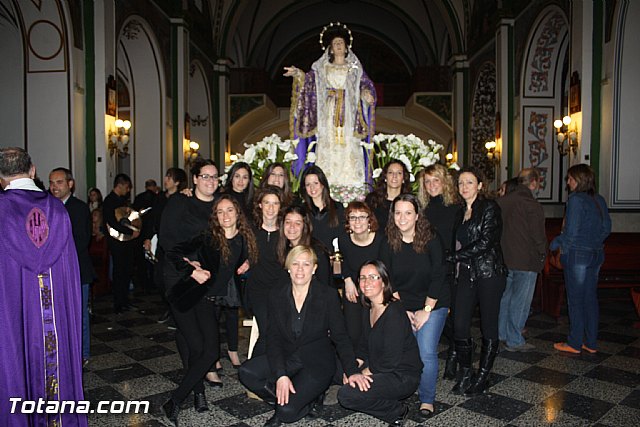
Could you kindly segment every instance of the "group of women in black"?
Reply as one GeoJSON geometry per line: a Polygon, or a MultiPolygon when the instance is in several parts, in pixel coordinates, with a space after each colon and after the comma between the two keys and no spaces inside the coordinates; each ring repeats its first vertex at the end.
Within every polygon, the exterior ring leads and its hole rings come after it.
{"type": "Polygon", "coordinates": [[[457,379],[453,392],[472,396],[484,392],[496,352],[498,309],[506,274],[500,247],[501,222],[498,205],[483,195],[482,174],[473,168],[460,171],[457,192],[450,173],[440,164],[421,171],[419,195],[411,195],[408,170],[401,161],[388,163],[364,202],[351,202],[346,208],[331,199],[326,175],[315,165],[302,173],[299,195],[293,195],[285,166],[277,163],[271,164],[255,190],[250,167],[242,162],[232,165],[225,188],[218,192],[219,169],[209,160],[196,159],[191,169],[194,185],[192,196],[178,195],[171,197],[163,213],[159,235],[165,290],[177,324],[177,343],[186,372],[180,384],[163,408],[167,417],[177,425],[181,404],[193,390],[195,410],[208,411],[203,385],[221,386],[216,365],[220,359],[218,323],[222,310],[227,320],[228,348],[232,364],[237,366],[237,312],[240,276],[246,276],[244,307],[254,314],[260,334],[251,356],[239,369],[239,381],[276,410],[265,426],[275,426],[315,414],[330,384],[342,384],[337,398],[344,407],[370,414],[393,425],[402,425],[409,409],[401,402],[418,389],[420,418],[427,419],[433,415],[438,369],[437,345],[444,330],[451,344],[444,376],[457,379]],[[473,375],[471,368],[473,347],[470,335],[471,316],[477,302],[481,307],[483,342],[479,371],[473,375]],[[341,271],[344,285],[338,293],[332,265],[336,248],[342,256],[341,271]]]}

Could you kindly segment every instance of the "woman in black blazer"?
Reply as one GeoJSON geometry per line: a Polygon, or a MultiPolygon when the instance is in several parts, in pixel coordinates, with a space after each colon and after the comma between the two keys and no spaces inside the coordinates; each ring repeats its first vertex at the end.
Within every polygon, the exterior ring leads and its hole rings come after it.
{"type": "MultiPolygon", "coordinates": [[[[264,426],[279,426],[283,422],[291,423],[300,419],[310,412],[314,404],[329,386],[336,371],[335,353],[336,349],[345,372],[348,376],[358,373],[353,348],[346,332],[337,291],[317,281],[313,276],[317,266],[317,258],[311,246],[295,246],[289,253],[285,263],[291,279],[286,285],[271,292],[268,301],[269,323],[267,333],[267,354],[250,359],[243,364],[239,372],[239,379],[248,389],[275,407],[275,414],[264,426]]],[[[363,387],[366,379],[361,376],[360,383],[363,387]]]]}

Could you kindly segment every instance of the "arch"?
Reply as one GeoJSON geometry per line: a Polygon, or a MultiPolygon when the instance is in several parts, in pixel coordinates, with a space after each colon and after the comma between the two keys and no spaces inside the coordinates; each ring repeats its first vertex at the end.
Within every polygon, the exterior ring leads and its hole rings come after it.
{"type": "Polygon", "coordinates": [[[520,94],[521,98],[520,143],[518,147],[514,147],[514,163],[518,163],[517,158],[521,167],[537,167],[541,174],[542,181],[538,199],[542,201],[559,202],[563,194],[562,187],[562,159],[555,147],[555,134],[553,126],[554,118],[564,116],[562,101],[565,92],[568,88],[566,71],[569,40],[569,28],[567,19],[563,11],[558,6],[549,6],[541,11],[531,28],[523,57],[520,94]]]}
{"type": "Polygon", "coordinates": [[[489,181],[496,181],[494,166],[488,159],[486,154],[485,143],[495,139],[496,95],[497,91],[496,80],[496,71],[495,64],[491,62],[486,62],[480,68],[473,92],[472,98],[470,136],[471,141],[470,160],[470,164],[481,169],[489,181]]]}
{"type": "MultiPolygon", "coordinates": [[[[129,168],[134,187],[132,191],[144,188],[145,179],[162,177],[165,165],[171,162],[171,154],[165,126],[166,119],[165,102],[165,77],[163,71],[162,58],[156,37],[147,21],[136,15],[131,15],[123,23],[118,33],[116,53],[116,63],[117,75],[126,81],[130,96],[129,118],[133,124],[130,132],[129,155],[121,164],[116,165],[113,157],[111,157],[110,172],[125,171],[129,168]]],[[[127,114],[126,109],[117,113],[127,114]]]]}
{"type": "Polygon", "coordinates": [[[198,142],[200,146],[199,153],[206,158],[211,158],[214,150],[211,101],[209,87],[202,63],[198,60],[193,60],[190,65],[188,83],[188,111],[190,118],[190,136],[191,140],[198,142]]]}
{"type": "MultiPolygon", "coordinates": [[[[60,0],[45,2],[25,2],[13,0],[0,0],[0,18],[5,24],[0,31],[3,37],[0,52],[3,58],[2,73],[0,112],[3,120],[12,120],[2,127],[11,136],[3,139],[3,145],[21,146],[29,151],[42,176],[46,176],[51,169],[60,166],[75,169],[73,122],[74,118],[73,65],[70,56],[73,50],[68,4],[60,0]]],[[[83,165],[84,146],[80,146],[80,153],[76,156],[80,161],[77,165],[83,165]]]]}

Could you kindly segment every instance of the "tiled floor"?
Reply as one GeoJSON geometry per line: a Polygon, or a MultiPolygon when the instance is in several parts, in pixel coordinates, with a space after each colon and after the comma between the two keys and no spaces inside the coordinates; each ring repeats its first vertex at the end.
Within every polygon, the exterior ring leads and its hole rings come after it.
{"type": "MultiPolygon", "coordinates": [[[[486,395],[471,399],[449,394],[454,382],[441,380],[437,389],[436,415],[424,425],[443,426],[535,426],[539,425],[570,426],[640,426],[640,329],[633,329],[633,323],[638,320],[627,293],[621,293],[616,301],[611,300],[611,290],[601,300],[600,354],[594,355],[567,356],[559,354],[552,349],[553,342],[565,339],[567,329],[566,316],[557,323],[544,314],[534,314],[527,323],[529,342],[537,346],[536,351],[525,353],[500,352],[491,377],[491,387],[486,395]]],[[[92,331],[92,358],[85,370],[84,383],[87,399],[93,402],[100,400],[149,400],[150,413],[135,415],[90,415],[90,426],[171,426],[159,409],[181,378],[181,367],[172,331],[155,321],[163,310],[158,295],[145,295],[134,298],[139,310],[118,315],[112,315],[109,297],[95,301],[92,331]]],[[[269,405],[248,398],[228,360],[224,359],[224,388],[206,390],[211,411],[203,414],[196,413],[191,405],[180,413],[180,426],[262,426],[271,415],[269,405]]],[[[346,410],[338,405],[325,406],[321,419],[310,422],[303,420],[293,426],[384,426],[381,422],[371,417],[346,410]]],[[[410,398],[412,408],[407,426],[421,425],[416,421],[417,397],[410,398]]],[[[249,329],[242,328],[240,355],[246,357],[249,329]]]]}

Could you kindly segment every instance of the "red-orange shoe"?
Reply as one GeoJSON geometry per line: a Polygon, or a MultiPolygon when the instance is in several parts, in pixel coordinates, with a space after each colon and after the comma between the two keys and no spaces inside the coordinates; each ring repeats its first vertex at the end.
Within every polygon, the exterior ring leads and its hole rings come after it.
{"type": "Polygon", "coordinates": [[[596,349],[592,349],[583,344],[581,348],[591,354],[596,354],[598,351],[596,349]]]}
{"type": "Polygon", "coordinates": [[[579,350],[577,350],[567,344],[567,343],[564,342],[554,343],[554,348],[559,351],[574,354],[579,354],[582,352],[579,350]]]}

